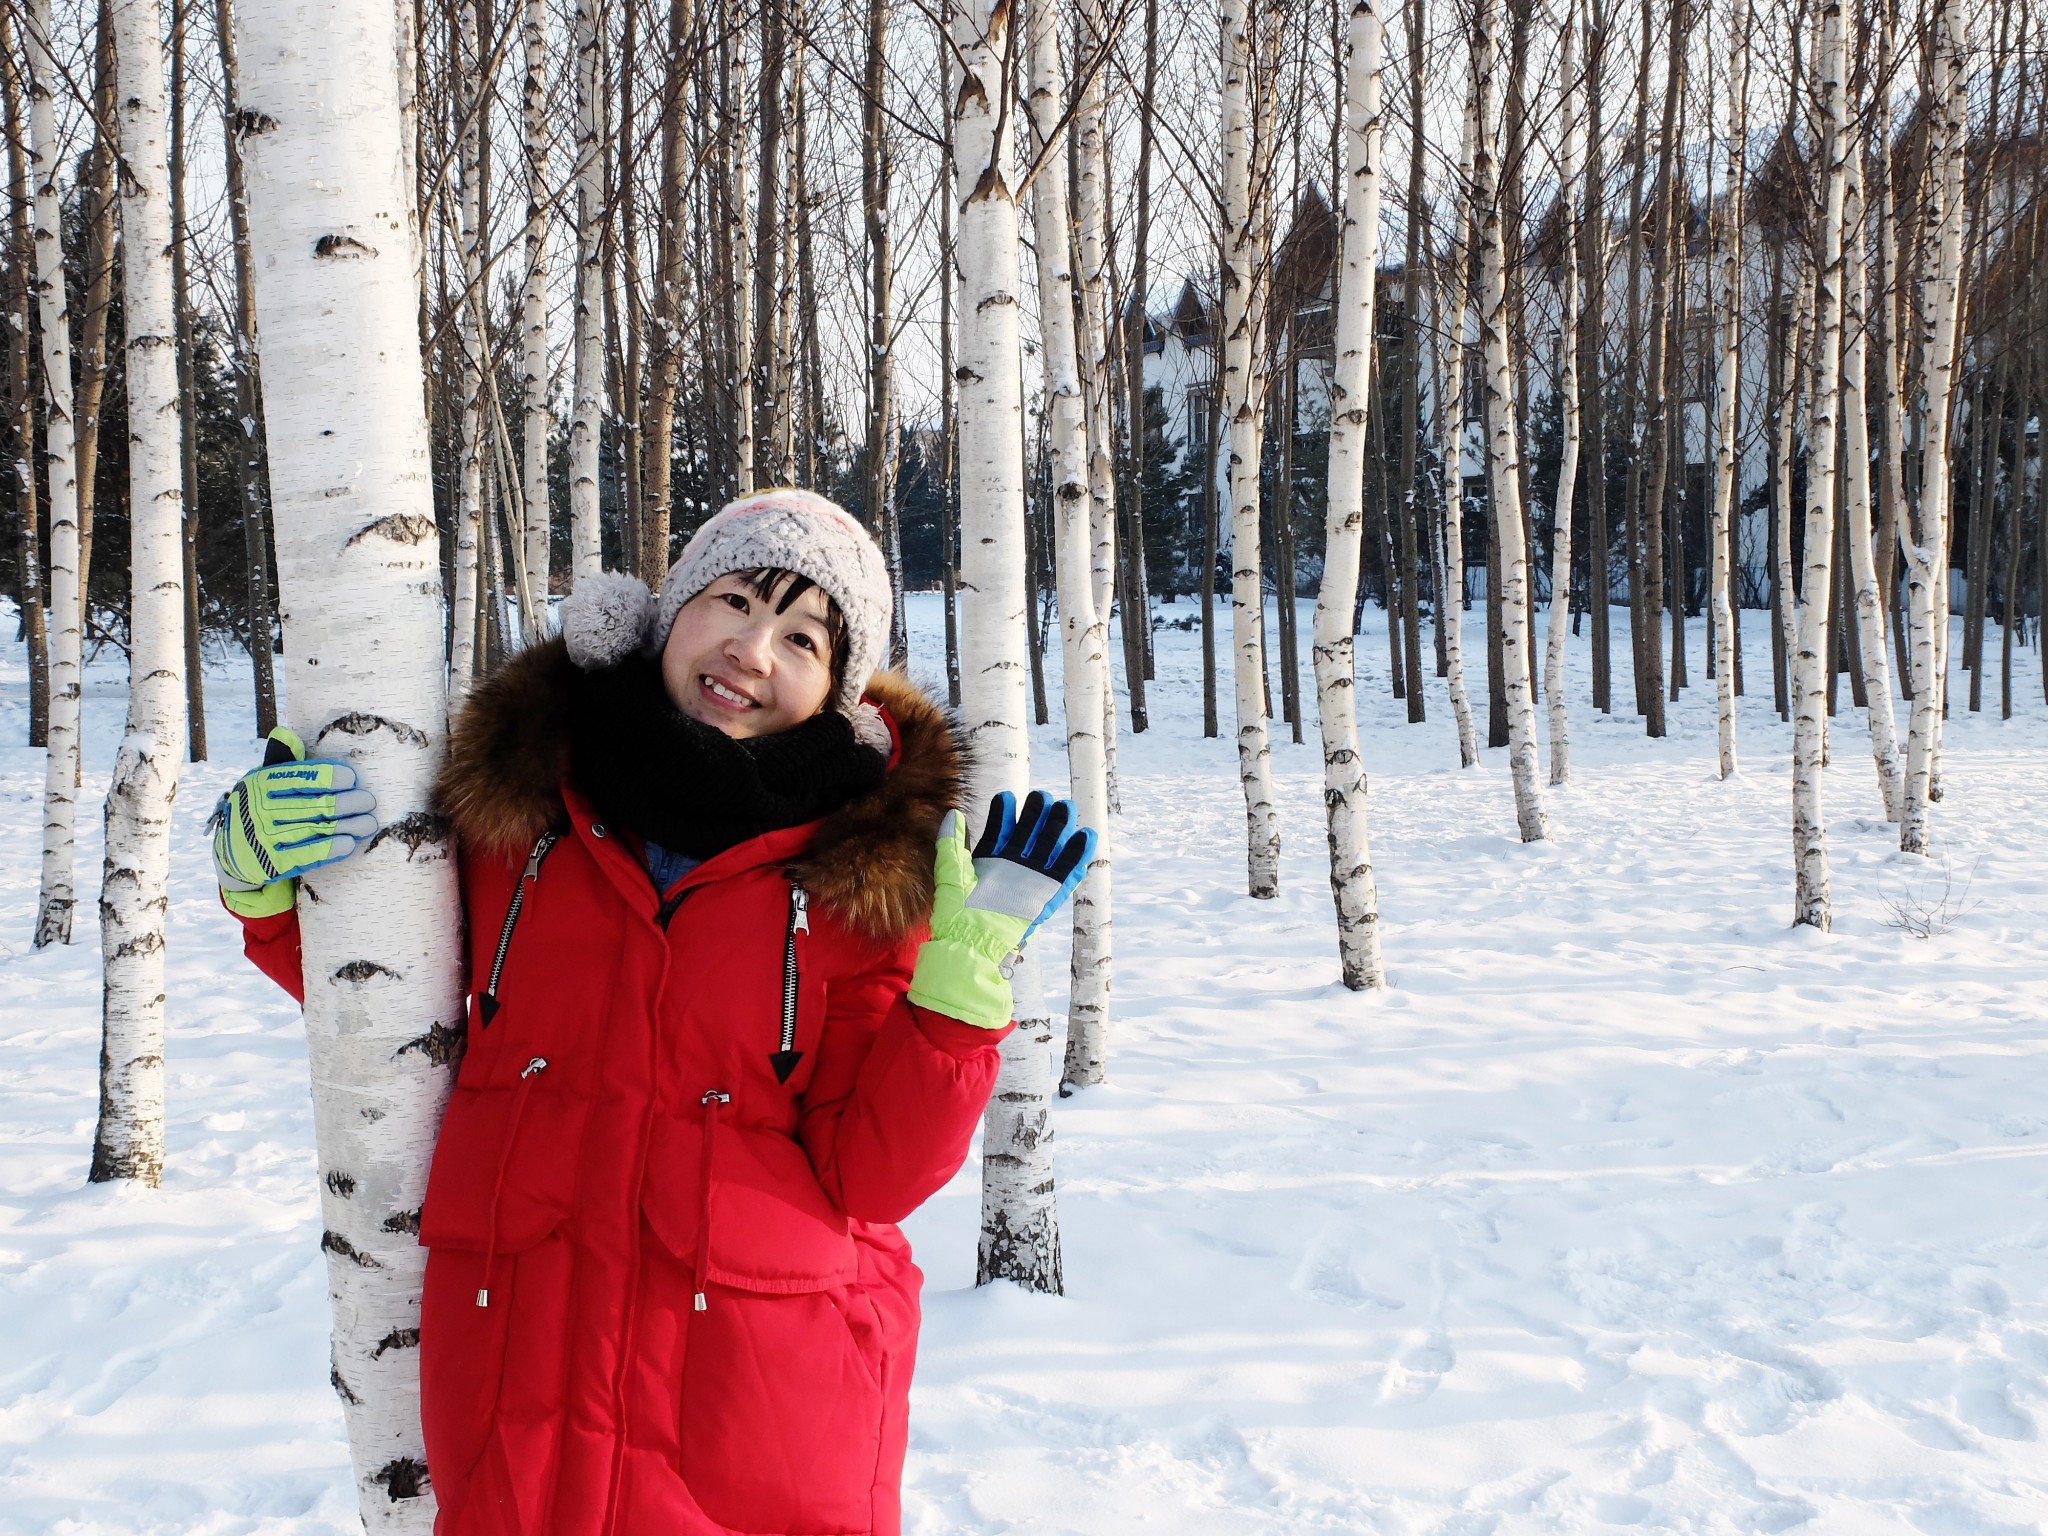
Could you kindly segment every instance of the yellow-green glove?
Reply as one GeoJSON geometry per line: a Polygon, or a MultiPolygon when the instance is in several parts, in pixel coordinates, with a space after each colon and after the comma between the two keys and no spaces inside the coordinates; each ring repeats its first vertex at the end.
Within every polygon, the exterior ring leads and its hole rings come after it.
{"type": "Polygon", "coordinates": [[[220,797],[208,826],[213,830],[212,850],[224,903],[239,916],[250,919],[281,914],[293,905],[296,877],[350,856],[377,831],[374,796],[358,786],[355,770],[343,761],[305,760],[303,741],[287,728],[270,732],[263,766],[251,771],[220,797]]]}
{"type": "Polygon", "coordinates": [[[1073,826],[1076,811],[1070,801],[1051,801],[1040,791],[1031,792],[1020,813],[1010,792],[999,794],[991,804],[987,823],[970,859],[963,820],[957,811],[947,813],[937,845],[935,898],[930,939],[920,947],[908,996],[918,1005],[982,1028],[1001,1029],[1014,1017],[1009,969],[1029,937],[1070,895],[1085,874],[1097,842],[1094,830],[1073,826]]]}

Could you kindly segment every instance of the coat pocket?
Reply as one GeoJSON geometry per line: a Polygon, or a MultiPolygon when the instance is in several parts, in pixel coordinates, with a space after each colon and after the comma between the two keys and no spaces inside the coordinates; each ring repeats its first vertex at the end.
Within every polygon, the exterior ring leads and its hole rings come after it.
{"type": "Polygon", "coordinates": [[[421,1220],[421,1243],[431,1248],[446,1247],[509,1254],[534,1246],[568,1216],[574,1204],[582,1135],[589,1108],[587,1097],[549,1079],[544,1061],[510,1086],[457,1087],[451,1095],[436,1144],[421,1220]]]}
{"type": "MultiPolygon", "coordinates": [[[[852,1283],[857,1273],[857,1252],[847,1217],[833,1205],[816,1178],[804,1149],[792,1137],[772,1129],[742,1124],[723,1126],[716,1131],[708,1196],[709,1237],[707,1273],[697,1279],[762,1294],[798,1294],[852,1283]]],[[[702,1121],[662,1116],[652,1130],[641,1205],[660,1241],[685,1265],[695,1266],[706,1202],[702,1121]]]]}
{"type": "Polygon", "coordinates": [[[732,1531],[788,1536],[872,1531],[874,1487],[881,1450],[888,1372],[876,1332],[847,1315],[871,1311],[857,1286],[858,1252],[846,1218],[828,1201],[798,1143],[772,1128],[725,1125],[707,1138],[702,1123],[670,1118],[656,1124],[641,1202],[650,1230],[688,1275],[691,1293],[667,1298],[663,1310],[681,1317],[684,1343],[677,1407],[678,1471],[704,1513],[732,1531]],[[703,1159],[707,1143],[713,1150],[708,1182],[703,1159]]]}

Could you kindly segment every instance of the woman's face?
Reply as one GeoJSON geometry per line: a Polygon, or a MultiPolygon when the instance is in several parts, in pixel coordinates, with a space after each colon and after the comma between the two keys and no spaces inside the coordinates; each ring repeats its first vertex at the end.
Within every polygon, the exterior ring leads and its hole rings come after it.
{"type": "Polygon", "coordinates": [[[827,627],[828,599],[818,587],[810,586],[778,614],[776,598],[763,599],[741,574],[725,574],[680,608],[661,657],[666,694],[682,712],[735,738],[763,736],[787,730],[819,713],[831,691],[831,644],[827,627]]]}

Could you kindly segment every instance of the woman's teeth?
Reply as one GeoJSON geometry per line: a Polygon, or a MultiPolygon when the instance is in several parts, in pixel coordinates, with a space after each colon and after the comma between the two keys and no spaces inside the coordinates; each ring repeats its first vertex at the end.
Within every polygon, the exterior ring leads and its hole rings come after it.
{"type": "Polygon", "coordinates": [[[716,680],[706,675],[703,680],[707,689],[719,697],[741,705],[751,707],[754,701],[721,684],[716,680]]]}

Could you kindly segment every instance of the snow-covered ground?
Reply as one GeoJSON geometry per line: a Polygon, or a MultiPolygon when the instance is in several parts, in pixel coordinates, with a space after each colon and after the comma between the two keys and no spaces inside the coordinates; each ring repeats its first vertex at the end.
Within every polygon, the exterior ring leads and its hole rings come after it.
{"type": "MultiPolygon", "coordinates": [[[[1789,732],[1770,711],[1762,616],[1752,620],[1741,779],[1715,779],[1712,694],[1700,664],[1664,743],[1643,740],[1632,716],[1590,717],[1583,641],[1572,652],[1576,783],[1550,795],[1554,843],[1516,843],[1503,753],[1462,774],[1440,682],[1418,727],[1384,694],[1385,637],[1373,610],[1360,661],[1389,992],[1359,997],[1336,984],[1315,744],[1274,746],[1285,842],[1280,899],[1247,900],[1233,740],[1201,738],[1198,636],[1162,629],[1152,733],[1122,739],[1112,1080],[1056,1110],[1066,1297],[971,1288],[979,1170],[972,1165],[909,1225],[929,1280],[905,1505],[909,1535],[1314,1532],[1508,1533],[1598,1530],[2000,1533],[2048,1530],[2048,733],[2036,652],[2018,659],[2019,718],[1954,718],[1933,865],[1896,854],[1845,685],[1828,788],[1836,929],[1790,931],[1789,732]],[[1899,915],[1941,910],[1934,937],[1910,936],[1899,915]]],[[[357,1529],[325,1361],[325,1312],[303,1050],[294,1007],[245,966],[212,892],[199,825],[214,796],[253,755],[244,662],[209,674],[215,762],[189,770],[178,808],[170,964],[170,1170],[159,1192],[84,1184],[96,1106],[97,942],[89,905],[71,950],[31,952],[43,754],[27,750],[20,648],[0,653],[0,1529],[0,1533],[343,1533],[357,1529]]],[[[119,667],[92,670],[80,869],[88,903],[97,880],[97,810],[120,726],[119,667]]],[[[913,600],[916,671],[936,673],[936,603],[913,600]]],[[[1040,779],[1061,780],[1058,734],[1039,731],[1040,779]]]]}

